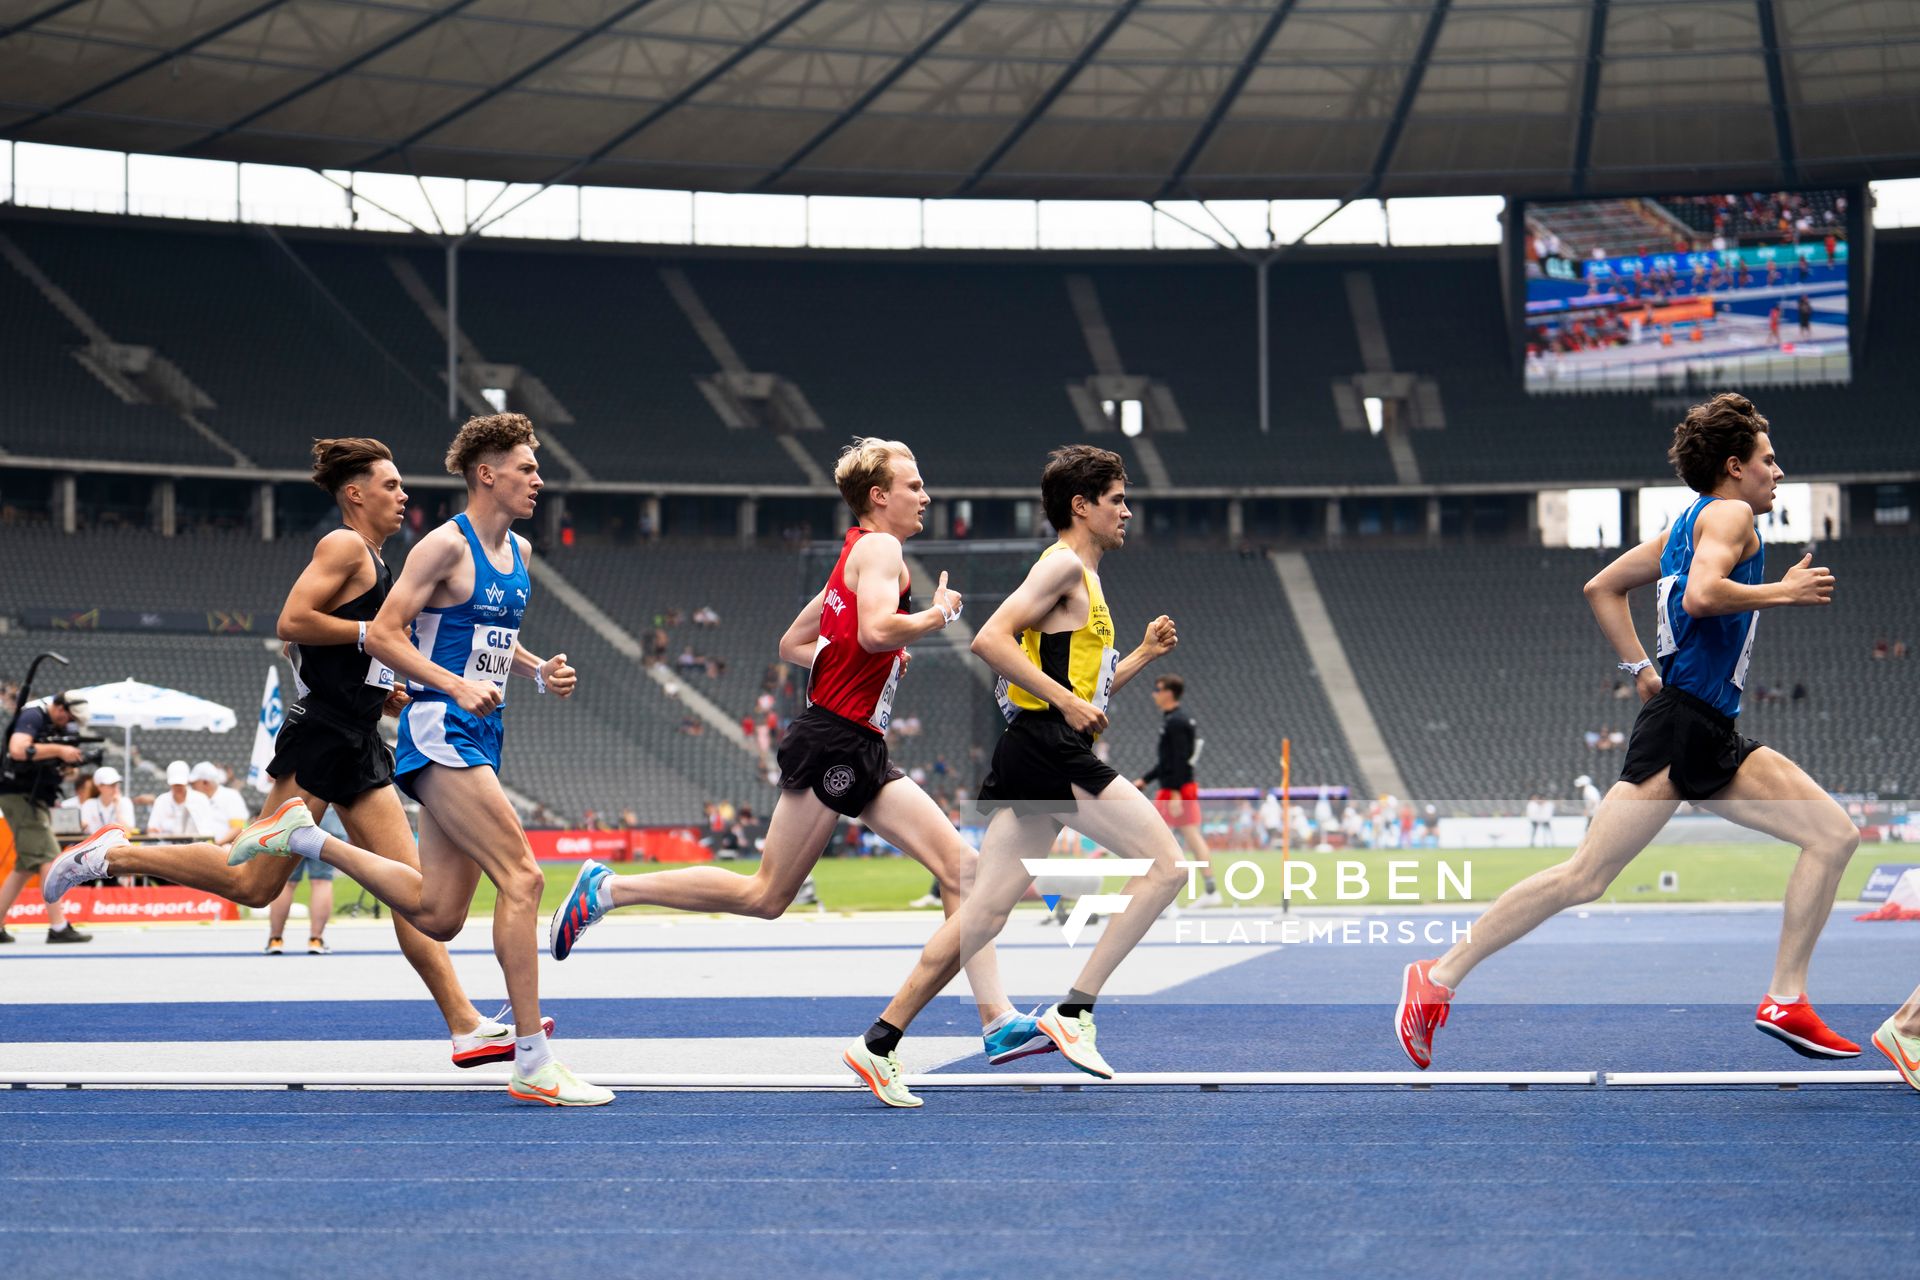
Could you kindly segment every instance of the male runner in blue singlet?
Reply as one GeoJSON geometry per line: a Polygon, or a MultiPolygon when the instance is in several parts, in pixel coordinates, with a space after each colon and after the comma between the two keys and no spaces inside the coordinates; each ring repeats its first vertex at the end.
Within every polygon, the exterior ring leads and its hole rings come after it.
{"type": "Polygon", "coordinates": [[[368,630],[366,651],[407,681],[412,700],[403,713],[394,771],[395,783],[421,803],[419,872],[323,834],[297,799],[236,840],[236,861],[263,853],[317,857],[349,875],[431,936],[449,938],[459,931],[482,871],[497,887],[493,937],[516,1022],[514,1067],[507,1091],[515,1098],[557,1106],[604,1105],[612,1092],[581,1081],[551,1055],[539,1008],[537,915],[545,878],[498,780],[507,680],[514,675],[532,679],[540,692],[569,697],[578,678],[563,654],[538,659],[519,644],[518,633],[531,590],[526,540],[510,532],[512,522],[532,516],[541,484],[531,423],[521,414],[497,414],[468,420],[449,447],[445,468],[467,481],[468,508],[420,541],[368,630]]]}
{"type": "Polygon", "coordinates": [[[1762,544],[1754,517],[1770,511],[1781,478],[1766,419],[1738,393],[1724,393],[1692,408],[1675,430],[1669,457],[1681,479],[1700,496],[1668,530],[1624,554],[1591,580],[1584,590],[1602,631],[1635,682],[1644,704],[1630,737],[1620,779],[1601,803],[1572,859],[1510,887],[1445,956],[1406,966],[1394,1027],[1404,1052],[1422,1070],[1431,1064],[1431,1035],[1444,1023],[1456,985],[1481,961],[1522,937],[1558,911],[1597,899],[1632,859],[1650,843],[1684,800],[1802,849],[1787,884],[1775,969],[1754,1025],[1806,1057],[1855,1058],[1860,1046],[1832,1032],[1813,1010],[1804,987],[1812,949],[1832,910],[1838,882],[1860,838],[1852,822],[1832,797],[1784,755],[1738,734],[1735,725],[1760,610],[1785,606],[1824,606],[1831,601],[1834,576],[1805,554],[1777,584],[1764,581],[1762,544]],[[1645,657],[1627,604],[1630,591],[1646,585],[1657,589],[1657,660],[1645,657]]]}

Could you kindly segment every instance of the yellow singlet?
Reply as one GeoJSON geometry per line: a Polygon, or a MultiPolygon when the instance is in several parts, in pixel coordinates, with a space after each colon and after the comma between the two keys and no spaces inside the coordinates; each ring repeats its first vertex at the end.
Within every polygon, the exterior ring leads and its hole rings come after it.
{"type": "MultiPolygon", "coordinates": [[[[1087,622],[1074,631],[1044,633],[1031,627],[1022,632],[1021,643],[1029,661],[1047,676],[1072,690],[1074,694],[1103,712],[1107,706],[1118,661],[1111,616],[1098,578],[1081,566],[1090,606],[1087,622]]],[[[1019,712],[1044,712],[1052,709],[1046,701],[1002,677],[995,692],[1005,718],[1010,722],[1019,712]]],[[[1056,553],[1074,554],[1064,543],[1055,543],[1043,552],[1040,560],[1056,553]]]]}

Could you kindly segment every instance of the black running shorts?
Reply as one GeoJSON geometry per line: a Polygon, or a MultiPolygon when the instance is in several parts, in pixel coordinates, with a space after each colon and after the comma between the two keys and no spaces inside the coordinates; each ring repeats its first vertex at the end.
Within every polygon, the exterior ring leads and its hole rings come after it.
{"type": "Polygon", "coordinates": [[[828,808],[849,818],[860,815],[884,786],[906,775],[889,761],[884,737],[819,707],[810,706],[791,722],[777,752],[781,790],[813,792],[828,808]]]}
{"type": "Polygon", "coordinates": [[[274,755],[266,769],[269,776],[278,780],[291,774],[299,788],[330,804],[344,804],[367,792],[392,784],[395,757],[374,727],[357,727],[347,718],[324,707],[296,702],[287,709],[286,719],[275,740],[274,755]]]}
{"type": "Polygon", "coordinates": [[[1636,784],[1667,770],[1683,800],[1708,800],[1729,785],[1746,758],[1763,744],[1739,734],[1734,721],[1697,697],[1667,685],[1643,706],[1630,735],[1620,780],[1636,784]]]}
{"type": "Polygon", "coordinates": [[[1051,802],[1063,808],[1074,804],[1073,785],[1098,796],[1119,774],[1094,754],[1092,735],[1072,730],[1056,712],[1021,712],[1007,727],[995,749],[988,775],[980,788],[979,801],[984,810],[1019,802],[1051,802]]]}

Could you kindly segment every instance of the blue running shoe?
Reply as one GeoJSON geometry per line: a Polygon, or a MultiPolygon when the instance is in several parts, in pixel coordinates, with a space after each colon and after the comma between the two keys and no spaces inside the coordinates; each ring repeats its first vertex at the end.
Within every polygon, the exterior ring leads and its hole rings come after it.
{"type": "Polygon", "coordinates": [[[1037,1010],[1035,1015],[1014,1013],[1008,1022],[991,1032],[983,1034],[986,1055],[991,1065],[1002,1065],[1028,1056],[1057,1051],[1057,1046],[1052,1039],[1038,1030],[1037,1010]]]}
{"type": "Polygon", "coordinates": [[[612,873],[610,868],[594,860],[587,860],[582,866],[571,889],[550,919],[549,944],[551,954],[557,961],[566,959],[586,928],[602,919],[607,912],[600,905],[600,887],[612,873]]]}

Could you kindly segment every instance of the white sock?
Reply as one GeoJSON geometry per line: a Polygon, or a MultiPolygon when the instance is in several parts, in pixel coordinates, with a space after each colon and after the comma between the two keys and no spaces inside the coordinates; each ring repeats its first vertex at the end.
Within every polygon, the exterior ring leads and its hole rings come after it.
{"type": "Polygon", "coordinates": [[[603,877],[595,891],[595,905],[602,912],[609,912],[615,908],[612,893],[612,882],[613,876],[603,877]]]}
{"type": "Polygon", "coordinates": [[[1767,998],[1771,1002],[1783,1005],[1787,1005],[1797,1003],[1804,999],[1804,993],[1791,998],[1781,997],[1769,992],[1767,998]]]}
{"type": "Polygon", "coordinates": [[[553,1060],[547,1037],[542,1030],[531,1036],[516,1037],[514,1066],[515,1073],[525,1079],[553,1060]]]}
{"type": "Polygon", "coordinates": [[[328,834],[317,826],[296,828],[289,834],[288,845],[291,852],[304,857],[318,860],[328,834]]]}
{"type": "Polygon", "coordinates": [[[1013,1011],[1009,1010],[995,1018],[983,1027],[983,1034],[991,1034],[1011,1022],[1015,1015],[1013,1011]]]}

